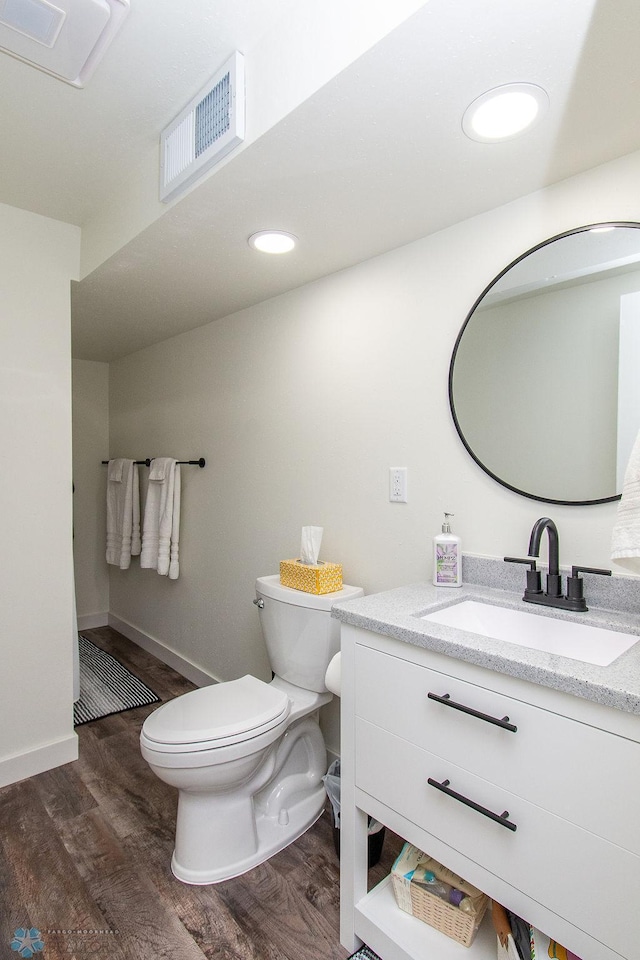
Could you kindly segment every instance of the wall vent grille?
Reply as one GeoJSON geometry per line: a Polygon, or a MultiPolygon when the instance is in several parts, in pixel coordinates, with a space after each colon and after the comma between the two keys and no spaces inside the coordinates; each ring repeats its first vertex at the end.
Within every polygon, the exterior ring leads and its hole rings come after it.
{"type": "Polygon", "coordinates": [[[161,139],[160,201],[167,202],[183,192],[212,166],[244,140],[244,67],[242,54],[236,52],[225,65],[207,85],[184,109],[162,133],[161,139]]]}
{"type": "Polygon", "coordinates": [[[196,157],[213,145],[221,136],[228,132],[230,125],[230,88],[229,75],[228,72],[223,78],[196,107],[196,157]]]}

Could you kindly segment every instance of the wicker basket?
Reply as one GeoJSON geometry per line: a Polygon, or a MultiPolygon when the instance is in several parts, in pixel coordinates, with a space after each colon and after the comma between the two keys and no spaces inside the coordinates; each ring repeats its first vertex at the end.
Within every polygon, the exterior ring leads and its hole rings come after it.
{"type": "Polygon", "coordinates": [[[393,867],[391,875],[394,893],[399,907],[467,947],[472,944],[489,903],[489,898],[483,893],[413,846],[405,844],[393,867]],[[411,876],[417,865],[434,872],[437,878],[464,892],[473,901],[475,913],[468,913],[432,894],[422,885],[412,881],[411,876]]]}

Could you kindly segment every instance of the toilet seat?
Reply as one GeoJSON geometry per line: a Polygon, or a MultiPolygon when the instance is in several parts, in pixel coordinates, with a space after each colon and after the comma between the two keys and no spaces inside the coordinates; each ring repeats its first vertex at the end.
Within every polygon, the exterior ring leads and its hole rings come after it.
{"type": "Polygon", "coordinates": [[[279,726],[288,719],[291,707],[287,693],[248,675],[239,679],[211,685],[184,694],[160,707],[145,720],[141,736],[149,748],[161,753],[186,753],[219,748],[253,739],[279,726]]]}

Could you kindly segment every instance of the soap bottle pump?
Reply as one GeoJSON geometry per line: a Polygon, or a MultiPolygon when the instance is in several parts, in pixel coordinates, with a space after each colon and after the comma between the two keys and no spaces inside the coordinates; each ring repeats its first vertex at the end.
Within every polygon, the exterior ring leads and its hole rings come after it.
{"type": "Polygon", "coordinates": [[[461,541],[459,537],[451,532],[449,519],[453,514],[445,512],[442,533],[433,538],[433,583],[437,586],[460,587],[462,583],[462,568],[461,541]]]}

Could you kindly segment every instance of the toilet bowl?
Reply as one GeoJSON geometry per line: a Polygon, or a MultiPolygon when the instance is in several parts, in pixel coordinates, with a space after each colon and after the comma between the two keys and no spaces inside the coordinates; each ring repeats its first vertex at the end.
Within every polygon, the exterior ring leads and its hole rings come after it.
{"type": "Polygon", "coordinates": [[[305,832],[320,816],[325,804],[326,748],[318,722],[318,709],[333,698],[323,682],[326,668],[339,647],[339,624],[329,616],[334,602],[362,595],[361,588],[350,587],[319,597],[281,586],[277,575],[256,580],[256,600],[272,666],[280,670],[269,684],[250,676],[197,689],[159,707],[144,723],[140,737],[141,753],[159,779],[179,790],[175,845],[170,868],[179,880],[192,884],[216,883],[238,875],[265,861],[305,832]]]}

